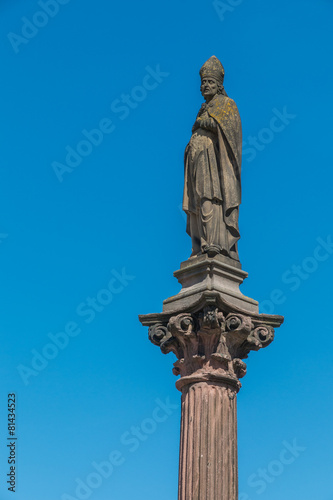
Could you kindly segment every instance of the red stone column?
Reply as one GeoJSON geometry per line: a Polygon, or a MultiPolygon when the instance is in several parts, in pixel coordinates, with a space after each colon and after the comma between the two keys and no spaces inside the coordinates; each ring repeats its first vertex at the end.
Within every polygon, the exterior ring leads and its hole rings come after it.
{"type": "Polygon", "coordinates": [[[195,312],[173,315],[151,315],[142,319],[150,325],[149,334],[150,339],[154,344],[159,345],[163,353],[173,352],[177,358],[173,370],[175,374],[180,376],[175,385],[182,393],[182,403],[179,470],[179,493],[178,500],[238,500],[237,445],[237,394],[241,386],[239,379],[246,374],[246,364],[241,360],[247,357],[251,350],[257,350],[270,344],[275,336],[273,326],[279,326],[284,318],[273,316],[253,314],[233,309],[222,300],[218,305],[205,305],[195,312]]]}
{"type": "Polygon", "coordinates": [[[238,500],[237,442],[237,404],[236,391],[227,385],[210,382],[198,382],[182,387],[182,394],[181,437],[180,442],[179,487],[179,500],[238,500]]]}

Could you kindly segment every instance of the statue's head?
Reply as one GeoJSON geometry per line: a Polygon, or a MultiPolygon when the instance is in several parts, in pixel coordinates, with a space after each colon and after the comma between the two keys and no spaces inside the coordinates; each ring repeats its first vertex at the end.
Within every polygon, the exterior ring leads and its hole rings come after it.
{"type": "Polygon", "coordinates": [[[212,56],[206,61],[200,70],[201,84],[200,90],[202,94],[206,101],[210,101],[216,94],[222,94],[224,90],[223,86],[224,76],[224,70],[223,66],[219,60],[214,56],[212,56]]]}

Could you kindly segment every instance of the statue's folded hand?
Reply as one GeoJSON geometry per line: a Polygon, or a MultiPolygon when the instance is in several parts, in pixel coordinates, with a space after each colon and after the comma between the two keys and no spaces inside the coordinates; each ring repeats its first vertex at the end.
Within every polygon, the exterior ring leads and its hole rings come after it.
{"type": "Polygon", "coordinates": [[[216,122],[212,119],[210,118],[206,118],[208,119],[201,119],[200,122],[200,128],[205,129],[211,131],[215,131],[217,128],[216,122]]]}

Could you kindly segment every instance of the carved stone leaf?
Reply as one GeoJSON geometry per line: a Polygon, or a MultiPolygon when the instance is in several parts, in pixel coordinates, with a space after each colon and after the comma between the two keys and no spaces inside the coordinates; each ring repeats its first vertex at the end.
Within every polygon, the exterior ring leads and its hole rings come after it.
{"type": "Polygon", "coordinates": [[[161,344],[171,337],[171,333],[169,332],[167,327],[162,324],[158,324],[152,325],[154,326],[149,327],[148,334],[150,340],[154,345],[161,346],[161,344]]]}
{"type": "Polygon", "coordinates": [[[149,338],[156,345],[160,346],[163,353],[174,352],[178,359],[174,364],[173,373],[183,378],[190,377],[209,379],[219,378],[229,382],[233,387],[239,387],[234,383],[246,375],[246,364],[241,360],[247,358],[251,350],[256,351],[270,344],[274,338],[274,329],[260,321],[244,314],[231,312],[226,315],[215,305],[209,305],[194,314],[184,313],[169,317],[169,324],[157,323],[149,328],[149,338]]]}
{"type": "Polygon", "coordinates": [[[274,330],[271,326],[261,325],[254,329],[251,333],[247,339],[251,350],[258,350],[267,346],[274,340],[274,330]]]}

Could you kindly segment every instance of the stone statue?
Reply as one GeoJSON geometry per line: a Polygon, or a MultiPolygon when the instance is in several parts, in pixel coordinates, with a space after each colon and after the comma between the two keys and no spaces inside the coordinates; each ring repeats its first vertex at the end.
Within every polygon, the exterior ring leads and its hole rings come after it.
{"type": "Polygon", "coordinates": [[[258,301],[242,294],[239,287],[247,276],[238,258],[237,244],[240,237],[238,226],[238,217],[241,198],[241,169],[242,137],[241,122],[236,104],[227,95],[223,88],[224,70],[219,60],[214,55],[200,68],[201,92],[206,102],[201,107],[192,130],[192,136],[185,152],[185,180],[183,208],[187,214],[187,231],[192,239],[192,257],[180,263],[180,268],[173,273],[183,288],[178,293],[164,300],[162,312],[143,315],[139,317],[142,324],[149,327],[149,339],[165,354],[172,352],[178,358],[173,364],[173,373],[179,377],[175,386],[182,392],[178,500],[238,500],[237,427],[237,394],[241,386],[240,379],[246,375],[246,359],[251,351],[256,351],[269,345],[274,340],[274,329],[282,325],[283,317],[277,315],[259,314],[258,301]]]}
{"type": "Polygon", "coordinates": [[[187,232],[192,238],[192,257],[205,253],[212,257],[217,254],[221,254],[239,262],[237,243],[240,237],[238,226],[238,216],[241,199],[241,175],[242,133],[240,116],[235,102],[227,96],[223,86],[224,76],[224,69],[221,62],[213,55],[202,67],[200,71],[201,83],[201,92],[206,102],[202,105],[192,129],[192,136],[185,150],[185,178],[183,208],[187,215],[187,232]]]}

